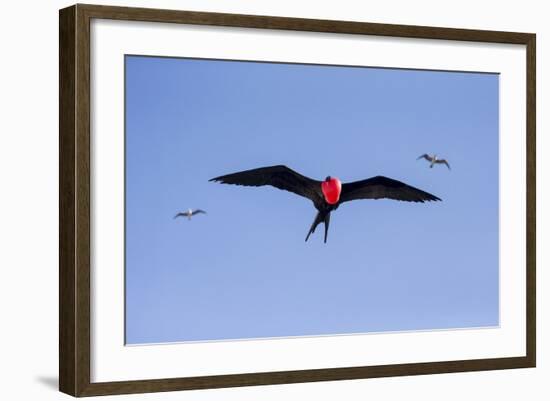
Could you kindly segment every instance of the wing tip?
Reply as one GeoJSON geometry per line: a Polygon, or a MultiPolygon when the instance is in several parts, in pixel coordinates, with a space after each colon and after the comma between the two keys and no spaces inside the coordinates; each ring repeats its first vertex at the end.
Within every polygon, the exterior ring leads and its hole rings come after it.
{"type": "Polygon", "coordinates": [[[424,201],[432,201],[436,202],[438,201],[442,201],[442,199],[434,195],[430,195],[432,196],[424,201]]]}
{"type": "Polygon", "coordinates": [[[225,176],[218,176],[220,177],[215,177],[208,180],[210,182],[214,182],[227,184],[229,183],[225,178],[225,176]]]}
{"type": "Polygon", "coordinates": [[[428,195],[422,198],[418,198],[411,201],[414,202],[423,203],[428,202],[435,202],[442,201],[442,199],[436,196],[431,194],[426,194],[428,195]]]}

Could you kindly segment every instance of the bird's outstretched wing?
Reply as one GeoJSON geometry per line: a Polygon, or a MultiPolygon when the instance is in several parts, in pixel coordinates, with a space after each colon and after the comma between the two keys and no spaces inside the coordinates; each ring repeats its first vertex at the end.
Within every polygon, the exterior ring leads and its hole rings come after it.
{"type": "Polygon", "coordinates": [[[200,209],[195,209],[197,210],[193,210],[192,215],[200,214],[201,213],[206,214],[206,212],[205,211],[200,209]]]}
{"type": "Polygon", "coordinates": [[[429,161],[433,160],[432,159],[428,154],[422,154],[424,155],[420,155],[417,159],[418,160],[423,158],[429,161]]]}
{"type": "Polygon", "coordinates": [[[379,199],[384,198],[402,201],[416,202],[435,201],[440,201],[441,199],[431,194],[396,180],[381,176],[377,176],[365,180],[342,184],[342,192],[340,198],[340,203],[348,201],[360,199],[379,199]]]}
{"type": "Polygon", "coordinates": [[[228,184],[232,184],[246,186],[259,186],[270,185],[279,189],[285,190],[307,198],[315,203],[323,200],[323,196],[321,190],[321,182],[304,176],[283,165],[276,165],[278,166],[263,167],[230,174],[210,179],[212,181],[228,184]]]}
{"type": "Polygon", "coordinates": [[[177,213],[174,217],[175,220],[178,217],[188,217],[188,216],[187,212],[181,212],[177,213]]]}
{"type": "Polygon", "coordinates": [[[440,164],[444,164],[449,168],[447,169],[451,170],[451,168],[448,162],[444,159],[439,159],[434,163],[440,164]]]}

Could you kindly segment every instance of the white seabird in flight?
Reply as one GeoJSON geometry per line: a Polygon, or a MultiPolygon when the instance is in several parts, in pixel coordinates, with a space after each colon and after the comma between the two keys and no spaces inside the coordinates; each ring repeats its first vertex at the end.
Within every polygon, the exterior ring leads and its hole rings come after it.
{"type": "Polygon", "coordinates": [[[448,162],[444,159],[437,158],[437,155],[435,155],[431,156],[427,154],[423,154],[416,159],[418,160],[422,158],[423,158],[430,162],[430,168],[433,168],[434,164],[444,164],[447,166],[450,171],[451,169],[451,168],[448,162]]]}
{"type": "Polygon", "coordinates": [[[175,215],[174,218],[175,219],[180,216],[189,218],[187,219],[190,220],[191,220],[192,216],[202,213],[205,214],[207,213],[203,210],[199,209],[191,210],[193,209],[188,209],[188,210],[184,212],[180,212],[175,215]]]}

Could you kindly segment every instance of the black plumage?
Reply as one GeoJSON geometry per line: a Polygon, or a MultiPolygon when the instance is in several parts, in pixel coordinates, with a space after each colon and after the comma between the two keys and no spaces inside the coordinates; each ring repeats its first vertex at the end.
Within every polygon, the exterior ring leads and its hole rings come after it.
{"type": "Polygon", "coordinates": [[[270,185],[279,189],[285,190],[310,199],[315,203],[323,200],[323,196],[321,190],[321,182],[304,176],[283,165],[259,168],[244,171],[213,178],[209,180],[227,184],[232,184],[244,186],[259,186],[270,185]]]}
{"type": "MultiPolygon", "coordinates": [[[[395,200],[413,202],[440,201],[441,199],[431,194],[396,180],[381,176],[374,177],[359,181],[342,184],[339,200],[332,204],[328,203],[323,193],[322,186],[323,182],[306,177],[283,165],[278,165],[253,169],[216,177],[209,180],[221,183],[255,187],[268,185],[291,192],[311,200],[318,212],[305,239],[307,241],[318,225],[323,222],[325,226],[325,234],[324,241],[326,243],[331,212],[337,209],[341,203],[362,199],[381,199],[385,198],[395,200]]],[[[327,177],[325,181],[329,181],[332,177],[327,177]]]]}
{"type": "Polygon", "coordinates": [[[378,176],[367,179],[349,183],[342,184],[342,193],[340,199],[340,203],[353,200],[364,199],[383,199],[383,198],[401,201],[415,202],[440,201],[441,199],[431,194],[406,184],[400,181],[381,176],[378,176]]]}

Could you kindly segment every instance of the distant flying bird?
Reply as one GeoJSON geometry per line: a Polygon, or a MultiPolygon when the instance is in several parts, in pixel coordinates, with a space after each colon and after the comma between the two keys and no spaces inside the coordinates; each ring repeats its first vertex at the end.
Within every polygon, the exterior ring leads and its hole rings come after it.
{"type": "Polygon", "coordinates": [[[246,186],[260,186],[269,185],[302,196],[311,200],[318,212],[305,239],[306,242],[318,225],[323,221],[325,229],[324,241],[326,244],[330,218],[330,213],[338,208],[341,203],[359,199],[378,199],[385,198],[403,201],[415,202],[436,201],[442,200],[435,196],[396,180],[381,176],[373,177],[365,180],[342,184],[338,178],[327,176],[324,181],[318,181],[304,176],[283,165],[258,168],[217,177],[209,181],[246,186]]]}
{"type": "Polygon", "coordinates": [[[197,214],[204,213],[202,214],[206,214],[207,213],[203,210],[199,209],[194,210],[190,209],[186,210],[188,211],[177,213],[174,217],[174,219],[181,216],[183,217],[187,217],[189,221],[190,219],[191,221],[191,217],[197,214]]]}
{"type": "Polygon", "coordinates": [[[435,155],[431,156],[427,154],[423,154],[416,159],[418,160],[422,158],[423,158],[430,162],[430,166],[428,167],[433,168],[434,163],[435,164],[444,164],[448,167],[449,171],[451,169],[449,164],[445,159],[441,159],[437,158],[437,155],[433,154],[435,155]]]}

